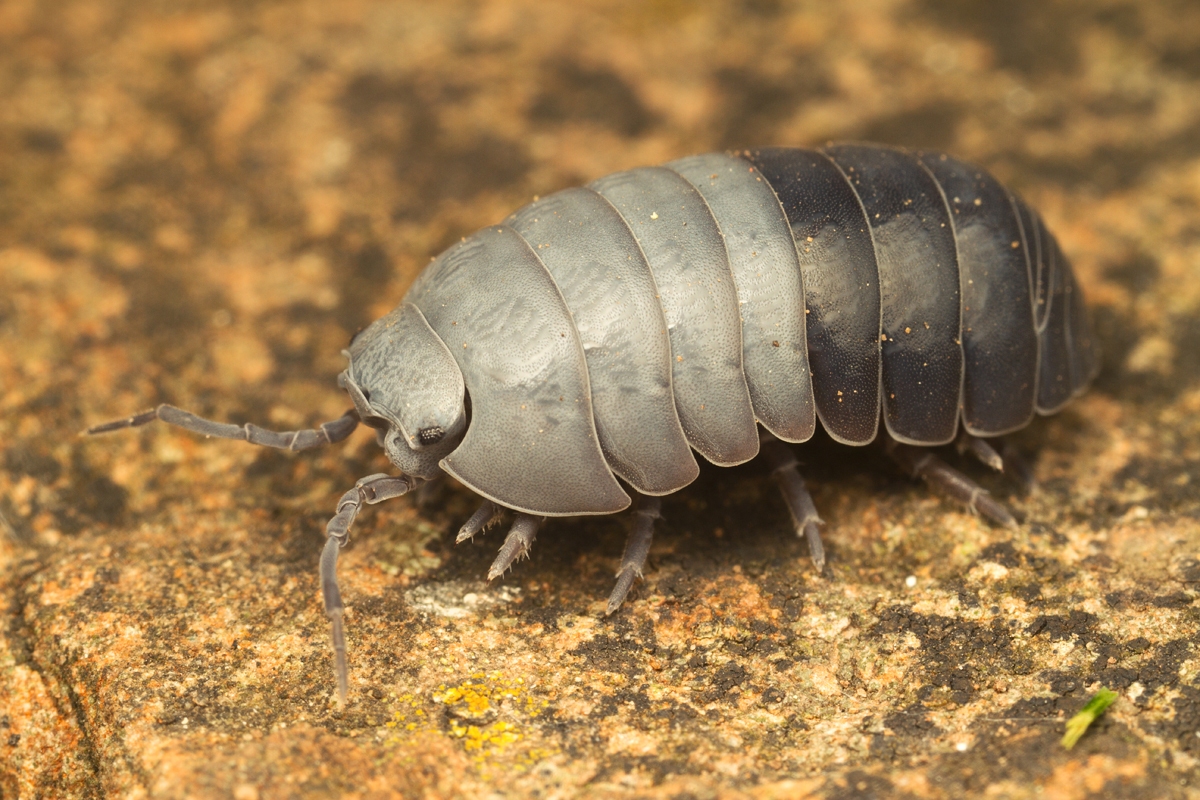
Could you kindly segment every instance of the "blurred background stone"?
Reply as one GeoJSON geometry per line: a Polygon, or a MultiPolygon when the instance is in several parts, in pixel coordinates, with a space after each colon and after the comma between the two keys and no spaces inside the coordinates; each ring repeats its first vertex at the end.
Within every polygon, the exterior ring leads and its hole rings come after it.
{"type": "Polygon", "coordinates": [[[1199,797],[1200,469],[1200,6],[1189,0],[722,2],[153,2],[6,0],[0,9],[0,573],[6,613],[0,636],[0,792],[3,797],[909,797],[1199,797]],[[1089,395],[1016,436],[1042,486],[1026,500],[1005,481],[972,471],[1024,518],[1019,531],[994,529],[937,498],[868,452],[816,442],[799,450],[823,518],[830,566],[817,577],[761,467],[705,471],[696,487],[667,499],[646,578],[618,615],[602,617],[626,524],[616,517],[550,523],[527,561],[493,586],[482,580],[500,533],[454,549],[451,535],[473,508],[470,496],[452,489],[423,511],[403,499],[367,510],[341,563],[350,641],[352,702],[338,712],[316,576],[323,526],[342,490],[387,465],[369,436],[296,457],[161,428],[82,440],[84,427],[166,401],[214,418],[293,429],[338,416],[347,404],[334,382],[349,335],[393,306],[421,267],[445,246],[533,198],[618,170],[714,149],[858,139],[945,150],[989,168],[1039,208],[1071,257],[1095,311],[1105,368],[1089,395]],[[1065,722],[1101,684],[1121,697],[1071,752],[1058,746],[1065,722]]]}

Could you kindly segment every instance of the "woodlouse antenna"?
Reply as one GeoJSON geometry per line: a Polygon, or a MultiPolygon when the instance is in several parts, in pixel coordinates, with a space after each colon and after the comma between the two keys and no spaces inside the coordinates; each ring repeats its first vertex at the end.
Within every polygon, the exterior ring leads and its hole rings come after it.
{"type": "Polygon", "coordinates": [[[90,427],[84,432],[87,436],[142,426],[157,420],[208,437],[245,441],[257,445],[292,451],[311,449],[344,440],[355,430],[359,422],[359,416],[354,409],[348,410],[342,417],[322,424],[314,429],[281,432],[265,429],[250,423],[239,425],[223,423],[203,418],[173,406],[162,404],[151,410],[127,418],[90,427]]]}

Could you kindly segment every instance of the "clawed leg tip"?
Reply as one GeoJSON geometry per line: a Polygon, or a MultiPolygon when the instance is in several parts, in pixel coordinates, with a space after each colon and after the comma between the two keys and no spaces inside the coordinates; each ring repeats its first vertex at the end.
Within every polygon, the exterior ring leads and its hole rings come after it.
{"type": "Polygon", "coordinates": [[[992,523],[998,526],[1012,530],[1019,529],[1020,525],[1019,521],[1011,514],[1004,510],[999,513],[986,513],[982,515],[992,523]]]}
{"type": "Polygon", "coordinates": [[[1011,529],[1019,528],[1019,522],[1005,506],[985,494],[981,494],[967,506],[994,524],[1011,529]]]}
{"type": "Polygon", "coordinates": [[[483,531],[499,518],[499,507],[490,500],[485,500],[461,528],[454,543],[459,544],[472,538],[483,531]]]}
{"type": "Polygon", "coordinates": [[[826,558],[824,547],[817,524],[821,520],[817,519],[806,523],[803,527],[802,532],[810,551],[810,557],[818,575],[823,575],[826,558]]]}
{"type": "Polygon", "coordinates": [[[636,578],[640,576],[640,567],[636,569],[631,568],[623,570],[618,574],[614,587],[606,606],[605,617],[610,616],[622,606],[632,587],[636,578]]]}
{"type": "Polygon", "coordinates": [[[544,519],[530,514],[519,513],[488,573],[489,581],[501,576],[518,560],[522,558],[528,558],[531,547],[536,538],[538,530],[544,519]]]}
{"type": "Polygon", "coordinates": [[[628,587],[623,591],[614,590],[613,594],[609,599],[606,604],[604,615],[606,618],[611,616],[619,610],[623,606],[628,594],[628,587]]]}

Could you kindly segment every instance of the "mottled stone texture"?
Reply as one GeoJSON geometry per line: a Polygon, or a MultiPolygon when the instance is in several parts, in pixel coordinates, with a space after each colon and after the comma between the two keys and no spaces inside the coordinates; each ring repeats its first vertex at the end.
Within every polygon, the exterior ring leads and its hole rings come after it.
{"type": "Polygon", "coordinates": [[[1190,0],[873,0],[841,3],[523,2],[152,2],[7,0],[0,5],[0,530],[0,797],[722,797],[1200,797],[1200,743],[1200,6],[1190,0]],[[1090,395],[1016,437],[1042,487],[1026,500],[1004,481],[965,466],[1023,517],[1018,531],[995,529],[931,496],[869,449],[853,451],[820,441],[800,450],[826,529],[829,569],[817,577],[761,467],[705,471],[695,488],[668,499],[645,580],[617,616],[602,617],[627,522],[617,517],[549,523],[528,560],[493,586],[481,581],[501,532],[453,548],[452,533],[473,508],[471,497],[451,489],[423,510],[403,499],[367,510],[341,563],[350,637],[352,702],[338,712],[315,576],[323,526],[342,490],[387,464],[365,432],[340,447],[293,457],[158,427],[91,440],[78,435],[86,426],[166,401],[217,418],[293,429],[338,416],[348,403],[333,383],[350,333],[390,308],[432,254],[531,198],[623,168],[736,145],[817,144],[828,139],[866,139],[945,149],[989,167],[1045,213],[1094,304],[1106,367],[1090,395]],[[1102,684],[1121,698],[1070,753],[1058,745],[1065,721],[1102,684]]]}

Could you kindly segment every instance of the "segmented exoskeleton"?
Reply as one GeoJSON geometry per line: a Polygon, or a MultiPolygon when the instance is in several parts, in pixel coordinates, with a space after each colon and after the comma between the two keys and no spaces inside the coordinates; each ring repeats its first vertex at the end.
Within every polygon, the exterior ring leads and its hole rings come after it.
{"type": "Polygon", "coordinates": [[[608,612],[619,607],[646,560],[659,497],[682,489],[699,474],[695,452],[720,467],[741,464],[764,451],[819,570],[824,560],[815,508],[785,444],[810,439],[818,421],[837,442],[860,446],[877,439],[882,419],[889,451],[899,462],[1001,524],[1015,524],[1008,512],[971,481],[922,448],[958,440],[995,467],[1013,461],[984,442],[1060,408],[1092,379],[1099,365],[1081,294],[1070,267],[1038,215],[986,172],[949,157],[848,143],[815,150],[780,148],[702,155],[614,174],[536,201],[449,248],[423,271],[398,307],[353,337],[339,382],[355,405],[346,415],[315,430],[283,433],[204,420],[169,406],[90,430],[95,433],[161,420],[204,434],[297,450],[345,439],[361,420],[376,429],[378,441],[402,475],[372,474],[344,495],[329,526],[321,565],[323,597],[333,625],[340,699],[348,691],[335,560],[361,505],[395,497],[446,472],[485,499],[458,539],[474,537],[504,507],[518,514],[488,577],[498,576],[529,548],[544,517],[615,513],[640,500],[608,612]]]}

